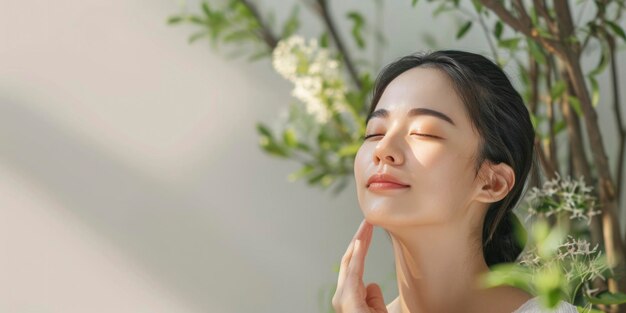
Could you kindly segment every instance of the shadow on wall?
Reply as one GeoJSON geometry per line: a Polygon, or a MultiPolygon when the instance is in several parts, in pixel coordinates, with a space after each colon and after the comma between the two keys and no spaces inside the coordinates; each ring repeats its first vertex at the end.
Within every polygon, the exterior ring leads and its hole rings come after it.
{"type": "MultiPolygon", "coordinates": [[[[219,220],[212,217],[212,206],[200,201],[193,201],[170,186],[161,184],[112,158],[107,158],[107,153],[35,112],[29,110],[26,105],[7,97],[6,92],[0,104],[0,161],[37,184],[51,195],[70,213],[96,232],[115,244],[123,253],[145,269],[148,274],[160,281],[174,294],[199,311],[209,312],[215,309],[215,305],[234,295],[250,294],[259,299],[249,299],[250,305],[258,305],[272,300],[264,291],[268,282],[274,279],[265,273],[256,272],[253,260],[247,260],[239,255],[216,230],[220,230],[219,220]],[[241,285],[225,268],[239,268],[238,276],[249,277],[247,285],[241,285]]],[[[58,286],[60,282],[44,282],[58,286]]]]}

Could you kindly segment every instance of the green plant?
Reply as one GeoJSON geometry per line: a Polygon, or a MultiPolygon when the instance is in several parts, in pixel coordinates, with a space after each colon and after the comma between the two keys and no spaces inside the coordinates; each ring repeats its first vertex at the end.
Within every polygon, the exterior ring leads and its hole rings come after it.
{"type": "MultiPolygon", "coordinates": [[[[626,291],[626,279],[619,275],[626,267],[626,247],[618,224],[619,205],[625,203],[619,192],[623,184],[626,134],[621,112],[617,65],[626,34],[621,26],[626,5],[624,0],[541,1],[453,0],[411,0],[411,6],[430,6],[434,16],[450,16],[459,21],[455,37],[460,40],[477,29],[483,34],[492,58],[502,66],[515,66],[521,79],[519,89],[527,104],[537,134],[535,144],[542,171],[535,173],[530,198],[532,211],[527,212],[552,226],[565,227],[572,240],[590,242],[606,257],[606,280],[571,274],[591,284],[559,292],[554,292],[568,272],[550,262],[548,253],[541,255],[546,279],[533,289],[551,306],[557,298],[585,301],[607,311],[614,311],[618,308],[612,305],[624,302],[619,291],[626,291]],[[618,148],[612,173],[595,109],[601,105],[610,105],[615,113],[615,126],[618,130],[618,148]],[[611,98],[601,98],[598,75],[609,72],[611,98]],[[581,58],[586,52],[594,52],[599,58],[594,67],[584,67],[581,58]],[[567,176],[577,176],[577,180],[560,180],[567,176]],[[569,148],[561,151],[556,148],[562,145],[569,148]],[[571,222],[580,218],[587,223],[571,222]],[[547,183],[540,190],[543,178],[547,183]]],[[[240,47],[250,45],[250,49],[237,48],[238,53],[252,52],[249,60],[261,60],[269,56],[278,73],[294,84],[293,94],[297,101],[290,104],[280,127],[273,129],[262,123],[257,124],[260,147],[270,155],[297,161],[302,167],[288,176],[293,180],[304,179],[311,185],[340,192],[352,174],[352,162],[363,135],[368,96],[373,85],[372,78],[378,70],[377,62],[354,58],[367,47],[374,46],[379,57],[386,41],[380,31],[380,10],[376,10],[376,24],[371,24],[358,10],[350,10],[343,16],[351,22],[350,36],[356,48],[351,51],[338,30],[327,0],[307,0],[301,1],[318,17],[325,28],[319,36],[308,40],[299,35],[299,6],[295,5],[289,17],[278,28],[272,13],[264,14],[250,0],[228,0],[218,9],[217,1],[203,2],[199,14],[181,14],[170,17],[169,24],[191,23],[201,29],[189,38],[190,43],[202,38],[210,39],[213,47],[228,45],[240,47]]],[[[546,237],[535,235],[536,244],[546,237]]],[[[569,263],[575,267],[581,264],[577,260],[569,263]]],[[[379,9],[383,2],[375,0],[379,9]]],[[[561,246],[573,243],[560,241],[561,246]]]]}

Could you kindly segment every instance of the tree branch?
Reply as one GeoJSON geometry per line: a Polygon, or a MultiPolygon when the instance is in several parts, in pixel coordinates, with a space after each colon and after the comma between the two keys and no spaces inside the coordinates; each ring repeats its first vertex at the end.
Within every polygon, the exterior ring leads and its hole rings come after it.
{"type": "Polygon", "coordinates": [[[546,24],[551,33],[556,33],[557,29],[555,23],[553,19],[549,14],[546,8],[545,2],[541,0],[533,0],[534,7],[537,12],[541,15],[546,22],[546,24]]]}
{"type": "MultiPolygon", "coordinates": [[[[549,129],[549,141],[548,152],[550,161],[555,169],[558,171],[560,170],[556,149],[556,136],[554,130],[555,119],[554,108],[554,103],[555,99],[552,99],[551,95],[549,95],[546,102],[547,108],[548,125],[549,129]]],[[[546,86],[548,91],[552,91],[553,74],[555,65],[552,56],[547,56],[546,59],[547,64],[546,69],[546,86]]]]}
{"type": "Polygon", "coordinates": [[[529,29],[532,28],[532,21],[529,16],[526,10],[522,0],[515,0],[513,4],[519,16],[519,20],[524,26],[524,27],[529,29]]]}
{"type": "Polygon", "coordinates": [[[530,37],[531,35],[531,30],[528,26],[524,24],[510,13],[498,0],[481,0],[480,2],[486,7],[498,15],[498,17],[504,21],[504,22],[515,30],[524,34],[530,37]]]}
{"type": "Polygon", "coordinates": [[[512,28],[541,44],[547,50],[552,53],[562,54],[564,49],[560,43],[552,39],[540,36],[539,32],[535,29],[532,24],[526,24],[521,20],[515,17],[497,0],[480,0],[481,3],[492,11],[504,22],[512,28]]]}
{"type": "Polygon", "coordinates": [[[613,97],[613,108],[615,112],[616,120],[618,131],[618,139],[619,143],[617,163],[616,170],[617,168],[617,180],[616,187],[618,191],[618,202],[621,203],[622,197],[621,193],[623,181],[624,151],[626,142],[626,129],[622,120],[621,110],[620,105],[621,101],[620,96],[620,90],[617,71],[617,59],[615,56],[615,38],[609,34],[606,35],[609,48],[611,75],[611,81],[613,97]]]}
{"type": "Polygon", "coordinates": [[[574,27],[570,9],[568,1],[554,1],[554,8],[557,18],[558,33],[561,43],[565,46],[574,49],[574,55],[580,55],[580,44],[576,41],[569,44],[569,40],[574,34],[574,27]]]}
{"type": "Polygon", "coordinates": [[[556,178],[556,171],[546,156],[542,145],[541,144],[540,138],[536,136],[534,141],[535,149],[536,150],[539,157],[540,163],[541,164],[543,169],[544,169],[544,173],[548,178],[550,180],[556,178]]]}
{"type": "Polygon", "coordinates": [[[278,41],[276,37],[265,23],[258,10],[256,6],[248,0],[240,0],[242,4],[248,8],[251,12],[257,21],[260,27],[260,34],[257,36],[267,44],[269,48],[273,50],[276,46],[278,41]]]}
{"type": "Polygon", "coordinates": [[[359,90],[363,88],[357,71],[347,50],[344,45],[342,40],[337,30],[333,20],[328,9],[327,0],[315,0],[315,2],[311,3],[305,0],[305,4],[309,5],[322,19],[331,36],[331,37],[337,48],[342,56],[343,60],[354,83],[359,90]]]}

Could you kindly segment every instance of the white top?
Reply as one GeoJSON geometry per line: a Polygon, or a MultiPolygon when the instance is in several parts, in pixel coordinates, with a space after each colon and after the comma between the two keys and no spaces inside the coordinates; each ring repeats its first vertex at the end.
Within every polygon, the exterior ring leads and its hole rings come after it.
{"type": "Polygon", "coordinates": [[[561,301],[557,307],[552,311],[547,310],[542,308],[539,302],[539,297],[535,297],[530,299],[512,313],[542,313],[546,312],[561,313],[576,313],[578,312],[575,306],[565,301],[561,301]]]}

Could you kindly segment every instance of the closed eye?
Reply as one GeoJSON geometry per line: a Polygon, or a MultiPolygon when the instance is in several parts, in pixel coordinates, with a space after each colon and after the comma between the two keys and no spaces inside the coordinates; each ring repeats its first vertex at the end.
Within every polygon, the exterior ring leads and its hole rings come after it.
{"type": "MultiPolygon", "coordinates": [[[[426,134],[413,133],[410,135],[416,135],[424,137],[428,137],[433,138],[440,139],[440,137],[432,135],[426,134]]],[[[364,140],[367,140],[369,138],[379,136],[384,136],[381,134],[372,134],[364,137],[364,140]]]]}

